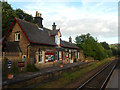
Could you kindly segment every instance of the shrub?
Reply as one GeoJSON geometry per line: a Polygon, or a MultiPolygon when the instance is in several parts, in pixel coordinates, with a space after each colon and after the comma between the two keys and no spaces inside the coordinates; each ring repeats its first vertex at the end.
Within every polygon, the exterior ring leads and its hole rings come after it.
{"type": "Polygon", "coordinates": [[[2,67],[2,72],[3,76],[7,76],[8,72],[8,58],[5,58],[2,64],[3,64],[2,67]]]}
{"type": "Polygon", "coordinates": [[[34,66],[36,65],[32,64],[28,64],[26,68],[26,71],[31,72],[35,72],[40,70],[34,66]]]}

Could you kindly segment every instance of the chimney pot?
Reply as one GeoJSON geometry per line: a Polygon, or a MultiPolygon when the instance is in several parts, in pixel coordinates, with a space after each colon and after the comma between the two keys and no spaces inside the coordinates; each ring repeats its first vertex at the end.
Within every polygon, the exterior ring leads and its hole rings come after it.
{"type": "Polygon", "coordinates": [[[53,23],[52,28],[52,30],[56,30],[56,28],[57,24],[56,26],[54,21],[53,23]]]}
{"type": "Polygon", "coordinates": [[[42,15],[43,14],[39,13],[40,17],[42,17],[42,15]]]}
{"type": "Polygon", "coordinates": [[[72,43],[72,39],[70,35],[69,40],[69,42],[72,43]]]}
{"type": "Polygon", "coordinates": [[[42,22],[43,18],[41,17],[41,13],[38,13],[38,11],[36,11],[36,17],[35,15],[34,19],[37,25],[41,28],[43,27],[42,22]]]}
{"type": "Polygon", "coordinates": [[[38,11],[36,11],[36,18],[38,15],[38,11]]]}

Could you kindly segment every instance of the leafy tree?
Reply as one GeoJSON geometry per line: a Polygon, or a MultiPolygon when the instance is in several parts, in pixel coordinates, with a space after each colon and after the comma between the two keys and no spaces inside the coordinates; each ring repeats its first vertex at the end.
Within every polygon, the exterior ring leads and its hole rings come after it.
{"type": "Polygon", "coordinates": [[[85,56],[86,57],[90,56],[96,59],[101,60],[105,58],[106,57],[107,57],[106,51],[105,50],[100,43],[97,42],[97,39],[93,39],[95,38],[93,37],[88,33],[89,34],[84,35],[86,34],[82,34],[81,36],[77,36],[75,39],[76,45],[81,48],[83,49],[85,56]]]}
{"type": "Polygon", "coordinates": [[[109,44],[105,42],[101,42],[101,45],[104,47],[105,51],[106,52],[108,57],[111,57],[112,55],[112,51],[109,46],[109,44]]]}
{"type": "Polygon", "coordinates": [[[2,2],[2,36],[4,36],[8,30],[15,16],[14,10],[12,8],[7,2],[2,2]]]}
{"type": "Polygon", "coordinates": [[[112,53],[115,57],[116,54],[117,56],[119,51],[118,48],[115,47],[111,47],[112,53]]]}
{"type": "Polygon", "coordinates": [[[16,9],[15,12],[17,18],[23,19],[29,22],[34,22],[32,15],[30,15],[26,13],[22,10],[20,9],[16,9]]]}
{"type": "Polygon", "coordinates": [[[2,36],[6,36],[5,35],[7,32],[10,26],[13,21],[13,20],[15,17],[26,20],[27,21],[34,23],[34,21],[32,15],[30,15],[24,12],[23,10],[19,9],[13,10],[11,6],[11,5],[6,2],[2,1],[2,36]]]}
{"type": "Polygon", "coordinates": [[[109,50],[110,49],[109,44],[105,42],[101,42],[101,45],[107,50],[109,50]]]}

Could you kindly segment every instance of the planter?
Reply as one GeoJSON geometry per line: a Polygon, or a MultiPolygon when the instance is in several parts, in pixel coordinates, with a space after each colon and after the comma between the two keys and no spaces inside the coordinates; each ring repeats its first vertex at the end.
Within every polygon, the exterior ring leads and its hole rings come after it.
{"type": "Polygon", "coordinates": [[[85,62],[88,62],[88,60],[85,60],[85,62]]]}
{"type": "Polygon", "coordinates": [[[8,79],[13,79],[13,76],[15,75],[11,74],[8,74],[8,79]]]}
{"type": "Polygon", "coordinates": [[[60,67],[62,68],[63,66],[61,63],[60,67]]]}

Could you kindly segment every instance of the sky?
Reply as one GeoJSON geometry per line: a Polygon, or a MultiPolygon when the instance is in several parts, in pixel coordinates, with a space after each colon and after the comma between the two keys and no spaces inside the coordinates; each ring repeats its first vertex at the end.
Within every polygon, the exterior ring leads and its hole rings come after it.
{"type": "Polygon", "coordinates": [[[64,40],[68,41],[69,36],[73,37],[72,38],[72,42],[74,42],[77,35],[85,34],[89,33],[95,38],[97,37],[98,42],[103,42],[105,41],[110,44],[118,43],[118,1],[116,0],[108,0],[110,1],[104,0],[82,0],[64,0],[58,1],[52,0],[51,2],[46,0],[47,1],[44,1],[36,0],[36,2],[32,0],[30,1],[25,0],[27,1],[20,0],[16,1],[12,0],[7,0],[10,5],[11,3],[11,5],[13,9],[17,9],[19,8],[23,10],[25,12],[33,16],[33,17],[35,16],[35,12],[37,11],[42,14],[43,20],[43,26],[48,28],[52,29],[52,25],[54,21],[55,22],[59,30],[59,27],[62,34],[62,40],[64,40]]]}

